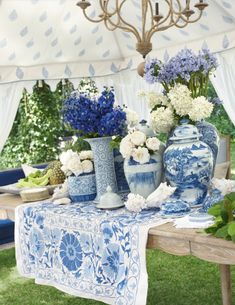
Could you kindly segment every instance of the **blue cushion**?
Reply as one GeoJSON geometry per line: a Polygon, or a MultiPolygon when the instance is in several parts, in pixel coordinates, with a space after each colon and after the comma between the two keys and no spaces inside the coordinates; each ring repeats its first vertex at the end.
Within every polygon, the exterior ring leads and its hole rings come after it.
{"type": "Polygon", "coordinates": [[[8,219],[3,219],[5,220],[0,220],[0,244],[8,243],[9,242],[13,242],[14,240],[14,222],[8,219]]]}
{"type": "MultiPolygon", "coordinates": [[[[24,174],[23,170],[21,168],[17,168],[15,169],[11,169],[0,171],[0,186],[2,186],[15,183],[19,181],[18,180],[25,177],[24,174]]],[[[41,168],[39,169],[44,168],[48,165],[46,164],[40,164],[42,165],[37,165],[34,167],[41,168]]]]}

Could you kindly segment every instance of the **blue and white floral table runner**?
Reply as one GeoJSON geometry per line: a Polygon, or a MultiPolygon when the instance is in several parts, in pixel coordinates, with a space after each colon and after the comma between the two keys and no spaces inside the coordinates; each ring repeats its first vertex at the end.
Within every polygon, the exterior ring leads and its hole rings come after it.
{"type": "Polygon", "coordinates": [[[166,222],[166,220],[160,219],[156,210],[145,210],[137,214],[129,212],[124,208],[113,211],[105,211],[97,209],[92,203],[81,203],[64,206],[57,206],[50,202],[22,205],[16,209],[16,222],[15,235],[17,264],[20,274],[25,277],[34,278],[36,283],[54,286],[63,291],[73,295],[102,301],[107,304],[124,305],[142,305],[146,304],[148,282],[147,277],[145,252],[149,228],[166,222]]]}

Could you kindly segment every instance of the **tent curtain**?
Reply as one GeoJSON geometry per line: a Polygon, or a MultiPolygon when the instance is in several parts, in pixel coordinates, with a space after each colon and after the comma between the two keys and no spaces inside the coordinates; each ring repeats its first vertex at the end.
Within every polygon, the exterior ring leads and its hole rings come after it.
{"type": "Polygon", "coordinates": [[[216,54],[218,60],[219,66],[216,71],[215,75],[210,78],[219,97],[223,101],[223,105],[226,111],[235,126],[235,85],[234,87],[235,79],[235,54],[234,49],[225,52],[216,54]]]}
{"type": "Polygon", "coordinates": [[[22,83],[15,82],[15,83],[2,84],[0,87],[0,153],[3,148],[6,141],[9,135],[14,122],[20,100],[22,93],[23,87],[24,87],[22,83]]]}

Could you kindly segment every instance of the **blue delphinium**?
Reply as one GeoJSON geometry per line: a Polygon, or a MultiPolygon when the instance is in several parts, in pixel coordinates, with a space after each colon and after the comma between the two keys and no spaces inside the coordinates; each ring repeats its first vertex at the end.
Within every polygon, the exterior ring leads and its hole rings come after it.
{"type": "Polygon", "coordinates": [[[99,96],[97,105],[99,110],[99,111],[102,115],[111,112],[113,110],[114,102],[115,102],[115,98],[113,90],[108,90],[108,89],[106,86],[105,89],[100,96],[99,96]]]}
{"type": "Polygon", "coordinates": [[[115,135],[123,135],[126,125],[126,114],[120,107],[116,107],[118,108],[112,110],[112,111],[107,113],[101,118],[99,127],[98,128],[98,132],[100,136],[105,136],[110,135],[108,136],[115,135]]]}
{"type": "Polygon", "coordinates": [[[70,96],[64,103],[62,113],[63,111],[63,116],[64,122],[75,130],[80,134],[84,136],[93,137],[120,135],[124,133],[127,126],[126,121],[126,114],[121,107],[114,107],[115,98],[113,89],[108,89],[106,86],[100,96],[96,99],[92,99],[86,95],[73,92],[70,96]]]}

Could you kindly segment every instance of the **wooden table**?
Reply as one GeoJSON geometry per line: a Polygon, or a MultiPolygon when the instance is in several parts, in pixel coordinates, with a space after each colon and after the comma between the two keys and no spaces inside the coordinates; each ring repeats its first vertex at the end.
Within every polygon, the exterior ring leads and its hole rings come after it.
{"type": "MultiPolygon", "coordinates": [[[[150,229],[148,239],[147,248],[158,249],[171,254],[181,256],[192,255],[200,259],[219,264],[220,270],[222,295],[223,305],[232,305],[231,284],[230,265],[235,265],[235,244],[229,241],[227,241],[203,234],[197,233],[196,230],[190,229],[177,229],[173,227],[171,223],[168,223],[163,225],[150,229]]],[[[0,209],[6,210],[8,214],[10,213],[12,219],[14,218],[13,214],[16,206],[22,204],[21,198],[16,195],[5,194],[0,196],[0,209]]]]}

